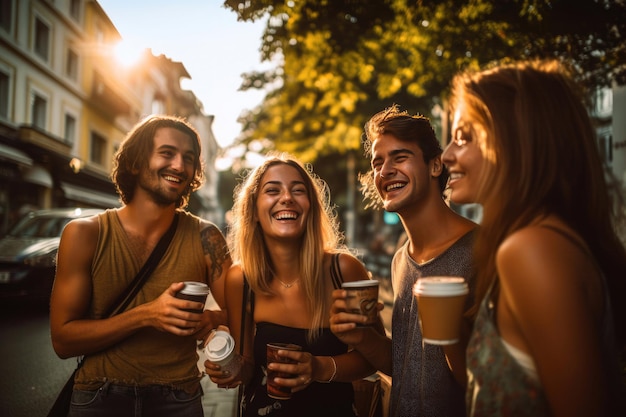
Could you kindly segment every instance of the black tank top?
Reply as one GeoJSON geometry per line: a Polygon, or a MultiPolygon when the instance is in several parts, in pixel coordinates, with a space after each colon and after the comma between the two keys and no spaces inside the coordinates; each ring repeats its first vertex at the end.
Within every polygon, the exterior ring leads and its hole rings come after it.
{"type": "MultiPolygon", "coordinates": [[[[325,383],[313,382],[304,390],[294,393],[289,400],[276,400],[267,396],[266,385],[266,343],[293,343],[302,346],[303,350],[309,352],[315,356],[334,356],[348,352],[348,346],[343,343],[327,328],[323,328],[319,337],[310,344],[307,339],[308,329],[304,328],[295,328],[268,322],[258,322],[256,326],[254,345],[255,371],[250,383],[246,385],[242,404],[244,417],[253,416],[267,416],[271,417],[286,416],[321,416],[356,417],[353,409],[354,395],[352,383],[339,382],[325,383]]],[[[340,286],[341,278],[335,271],[331,272],[334,288],[340,286]]],[[[251,294],[252,313],[254,310],[254,294],[251,294]]],[[[338,258],[335,254],[334,261],[338,258]]]]}

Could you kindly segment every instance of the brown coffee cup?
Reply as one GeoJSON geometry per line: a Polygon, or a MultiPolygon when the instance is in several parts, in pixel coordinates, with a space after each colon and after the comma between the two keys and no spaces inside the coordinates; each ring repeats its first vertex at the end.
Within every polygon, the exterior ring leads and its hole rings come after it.
{"type": "Polygon", "coordinates": [[[440,277],[426,277],[418,279],[413,290],[417,302],[420,325],[422,330],[423,341],[430,344],[441,345],[453,344],[459,342],[466,297],[469,292],[468,286],[463,277],[454,277],[442,276],[440,277]]]}
{"type": "MultiPolygon", "coordinates": [[[[269,397],[281,400],[286,400],[291,398],[291,388],[277,385],[274,381],[274,378],[294,378],[296,375],[284,372],[268,369],[267,370],[267,393],[269,397]]],[[[278,350],[287,350],[298,351],[303,350],[301,346],[293,344],[281,343],[267,343],[267,364],[272,363],[283,363],[294,364],[298,362],[283,356],[278,356],[278,350]]]]}
{"type": "MultiPolygon", "coordinates": [[[[185,286],[176,294],[176,298],[199,302],[203,304],[205,303],[210,290],[207,284],[201,282],[191,281],[184,281],[185,286]]],[[[201,314],[204,310],[204,306],[201,310],[193,309],[184,309],[187,311],[201,314]]]]}
{"type": "Polygon", "coordinates": [[[370,326],[377,323],[377,317],[378,313],[377,306],[379,291],[379,280],[362,280],[358,281],[344,282],[341,287],[347,291],[346,304],[348,313],[365,315],[368,320],[364,323],[359,323],[358,326],[370,326]]]}

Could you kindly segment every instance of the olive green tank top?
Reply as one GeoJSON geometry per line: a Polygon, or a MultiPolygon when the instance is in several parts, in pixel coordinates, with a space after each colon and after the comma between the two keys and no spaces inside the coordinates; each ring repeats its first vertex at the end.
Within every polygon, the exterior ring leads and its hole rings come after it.
{"type": "MultiPolygon", "coordinates": [[[[198,359],[195,336],[181,337],[149,327],[141,329],[120,342],[101,352],[87,356],[75,379],[75,389],[90,390],[97,389],[107,381],[129,386],[165,385],[192,393],[197,390],[201,376],[197,365],[198,359]]],[[[114,208],[99,215],[99,238],[92,266],[92,299],[88,316],[93,319],[102,319],[109,307],[128,286],[142,266],[131,251],[130,243],[114,208]]],[[[199,219],[190,213],[179,211],[179,221],[176,233],[163,257],[127,309],[155,300],[174,282],[185,281],[207,282],[207,270],[200,237],[199,219]]]]}

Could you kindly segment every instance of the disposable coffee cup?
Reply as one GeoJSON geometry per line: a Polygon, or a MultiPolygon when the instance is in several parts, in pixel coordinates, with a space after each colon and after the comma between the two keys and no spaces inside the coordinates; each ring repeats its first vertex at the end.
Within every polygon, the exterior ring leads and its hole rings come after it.
{"type": "MultiPolygon", "coordinates": [[[[277,378],[294,378],[296,375],[284,372],[268,369],[267,370],[267,392],[268,396],[275,399],[284,400],[290,399],[292,394],[290,387],[287,387],[276,385],[274,379],[277,378]]],[[[294,364],[298,362],[283,356],[278,356],[278,350],[287,350],[298,351],[303,350],[301,346],[293,344],[281,343],[267,343],[267,364],[272,363],[283,363],[294,364]]]]}
{"type": "Polygon", "coordinates": [[[239,356],[235,351],[235,342],[231,335],[227,331],[219,330],[213,330],[210,334],[206,345],[204,349],[204,352],[208,360],[220,366],[222,370],[231,372],[231,375],[236,375],[239,371],[239,356]]]}
{"type": "Polygon", "coordinates": [[[460,338],[465,303],[469,290],[468,285],[462,277],[425,277],[417,280],[413,290],[417,301],[419,318],[422,331],[422,338],[425,343],[437,345],[447,345],[457,343],[460,338]]]}
{"type": "MultiPolygon", "coordinates": [[[[201,282],[191,281],[184,281],[185,286],[176,294],[176,298],[199,302],[204,305],[210,290],[207,284],[201,282]]],[[[201,309],[184,309],[187,311],[200,314],[204,311],[204,307],[201,309]]]]}
{"type": "Polygon", "coordinates": [[[376,324],[378,312],[376,306],[377,306],[379,291],[379,280],[359,280],[361,281],[344,282],[341,287],[347,291],[346,303],[348,313],[365,315],[368,320],[364,323],[359,323],[358,326],[370,326],[376,324]]]}

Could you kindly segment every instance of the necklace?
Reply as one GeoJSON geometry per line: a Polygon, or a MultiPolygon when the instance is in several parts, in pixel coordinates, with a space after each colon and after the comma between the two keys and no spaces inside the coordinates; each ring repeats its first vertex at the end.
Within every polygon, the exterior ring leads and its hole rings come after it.
{"type": "Polygon", "coordinates": [[[297,279],[289,283],[285,283],[285,282],[277,278],[276,278],[279,282],[284,288],[290,288],[298,282],[300,281],[300,278],[297,279]]]}

